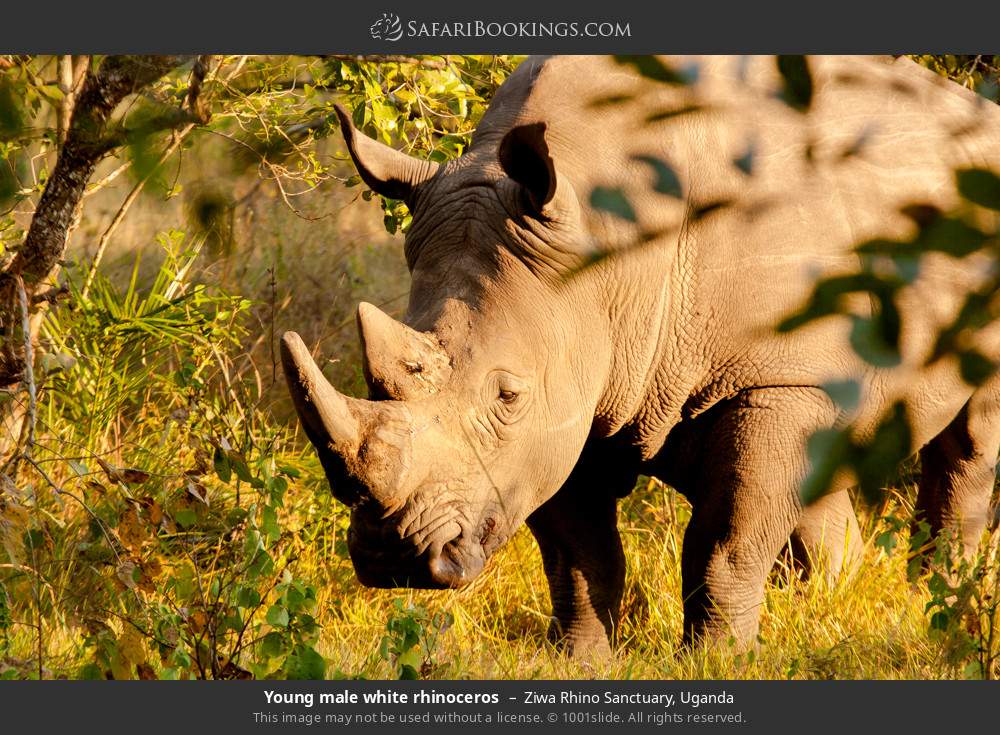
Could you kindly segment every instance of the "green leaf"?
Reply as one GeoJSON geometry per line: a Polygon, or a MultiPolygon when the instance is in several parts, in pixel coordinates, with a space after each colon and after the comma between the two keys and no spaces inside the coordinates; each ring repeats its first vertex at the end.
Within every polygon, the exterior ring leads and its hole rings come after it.
{"type": "Polygon", "coordinates": [[[92,662],[85,665],[78,671],[77,678],[81,680],[104,680],[105,676],[103,670],[95,663],[92,662]]]}
{"type": "Polygon", "coordinates": [[[302,644],[298,644],[286,660],[285,669],[285,674],[288,679],[299,680],[321,680],[325,678],[327,665],[325,660],[313,647],[302,644]]]}
{"type": "MultiPolygon", "coordinates": [[[[942,599],[950,595],[953,591],[947,580],[936,571],[927,582],[928,589],[936,599],[942,599]]],[[[929,537],[922,539],[925,544],[929,537]]],[[[933,601],[928,604],[934,605],[933,601]]]]}
{"type": "Polygon", "coordinates": [[[247,567],[247,574],[253,579],[269,575],[273,572],[274,566],[274,562],[272,556],[264,549],[262,548],[254,552],[252,563],[247,567]]]}
{"type": "Polygon", "coordinates": [[[418,678],[417,671],[418,673],[421,663],[421,657],[419,652],[416,648],[411,648],[398,656],[397,661],[397,665],[399,668],[399,679],[414,679],[418,678]]]}
{"type": "Polygon", "coordinates": [[[245,458],[237,452],[228,452],[228,458],[229,464],[233,471],[240,480],[250,483],[253,478],[245,458]]]}
{"type": "Polygon", "coordinates": [[[277,508],[282,505],[284,495],[288,487],[288,482],[283,476],[276,476],[268,479],[266,486],[270,492],[271,496],[271,501],[277,508]]]}
{"type": "Polygon", "coordinates": [[[989,238],[987,234],[975,227],[959,219],[951,217],[940,217],[925,226],[921,227],[920,233],[913,243],[913,247],[919,252],[935,251],[945,253],[960,258],[975,252],[984,246],[989,238]]]}
{"type": "Polygon", "coordinates": [[[835,276],[821,281],[817,283],[808,303],[801,311],[786,318],[778,326],[778,332],[789,332],[799,328],[812,321],[830,315],[839,313],[843,296],[858,292],[870,292],[874,294],[891,293],[899,284],[883,279],[872,273],[858,273],[841,276],[835,276]]]}
{"type": "Polygon", "coordinates": [[[318,635],[320,627],[319,623],[311,615],[299,612],[296,616],[296,630],[303,639],[313,643],[314,638],[318,635]]]}
{"type": "Polygon", "coordinates": [[[220,635],[227,631],[238,633],[243,629],[243,620],[239,613],[235,612],[236,613],[224,616],[216,633],[220,635]]]}
{"type": "Polygon", "coordinates": [[[52,102],[58,102],[64,98],[64,94],[58,85],[52,84],[44,85],[37,87],[38,91],[52,102]]]}
{"type": "Polygon", "coordinates": [[[972,679],[979,680],[984,679],[983,668],[981,662],[978,660],[972,660],[963,668],[963,677],[966,679],[972,679]]]}
{"type": "Polygon", "coordinates": [[[161,135],[152,123],[157,113],[153,105],[143,105],[138,111],[130,115],[126,123],[127,131],[125,153],[131,163],[129,173],[135,182],[144,181],[147,189],[155,189],[161,192],[166,191],[167,186],[160,161],[162,153],[160,142],[161,135]]]}
{"type": "Polygon", "coordinates": [[[0,78],[0,142],[8,141],[24,133],[24,129],[28,115],[23,103],[24,95],[7,76],[3,74],[0,78]]]}
{"type": "Polygon", "coordinates": [[[275,541],[280,537],[281,533],[278,523],[276,510],[270,506],[265,506],[262,512],[261,523],[261,527],[265,534],[271,541],[275,541]]]}
{"type": "Polygon", "coordinates": [[[300,477],[300,471],[296,468],[292,466],[284,464],[277,464],[277,471],[286,476],[292,478],[296,478],[300,477]]]}
{"type": "Polygon", "coordinates": [[[304,592],[296,586],[294,585],[289,587],[285,595],[285,601],[288,608],[293,612],[298,612],[306,598],[304,592]]]}
{"type": "Polygon", "coordinates": [[[697,66],[692,65],[681,70],[676,70],[654,56],[648,55],[617,55],[613,57],[617,63],[633,67],[640,75],[651,80],[667,84],[686,86],[696,82],[699,75],[697,66]]]}
{"type": "Polygon", "coordinates": [[[249,587],[241,587],[237,595],[237,606],[244,608],[255,608],[260,604],[261,600],[260,595],[256,589],[249,587]]]}
{"type": "Polygon", "coordinates": [[[884,485],[901,461],[912,453],[912,435],[905,405],[898,401],[892,408],[892,413],[880,423],[871,439],[857,452],[857,459],[854,463],[859,488],[866,501],[873,505],[882,499],[884,485]]]}
{"type": "Polygon", "coordinates": [[[825,383],[820,386],[830,397],[839,408],[846,411],[853,411],[860,404],[861,386],[857,381],[851,380],[835,381],[825,383]]]}
{"type": "Polygon", "coordinates": [[[647,164],[653,169],[655,176],[653,189],[658,193],[677,198],[683,198],[682,186],[678,176],[671,166],[661,159],[652,156],[642,155],[633,156],[633,160],[647,164]]]}
{"type": "Polygon", "coordinates": [[[409,665],[403,665],[399,667],[399,680],[419,680],[419,673],[415,668],[409,665]]]}
{"type": "Polygon", "coordinates": [[[267,658],[276,658],[284,654],[287,648],[285,635],[277,631],[273,631],[266,634],[261,642],[261,651],[267,658]]]}
{"type": "Polygon", "coordinates": [[[590,196],[590,204],[596,209],[603,210],[629,222],[636,222],[637,218],[635,212],[622,189],[597,186],[593,189],[590,196]]]}
{"type": "Polygon", "coordinates": [[[973,386],[980,386],[997,371],[997,366],[988,358],[977,350],[972,349],[959,352],[960,368],[962,379],[967,383],[973,386]]]}
{"type": "Polygon", "coordinates": [[[173,516],[176,523],[186,529],[195,525],[197,521],[197,515],[195,511],[189,508],[183,508],[174,512],[173,516]]]}
{"type": "Polygon", "coordinates": [[[944,611],[938,611],[931,617],[930,626],[932,630],[943,631],[947,630],[950,622],[950,617],[948,613],[944,611]]]}
{"type": "Polygon", "coordinates": [[[800,111],[806,111],[810,106],[813,95],[813,82],[806,57],[801,55],[777,55],[777,66],[783,80],[783,87],[779,98],[789,106],[800,111]]]}
{"type": "Polygon", "coordinates": [[[958,191],[965,199],[987,208],[1000,211],[1000,176],[987,169],[971,168],[957,171],[956,175],[958,191]]]}
{"type": "Polygon", "coordinates": [[[744,153],[732,161],[735,167],[750,177],[753,173],[754,160],[756,152],[756,144],[751,140],[748,144],[744,153]]]}
{"type": "Polygon", "coordinates": [[[220,447],[216,447],[214,453],[213,462],[215,471],[220,480],[224,483],[230,482],[232,473],[228,457],[225,451],[220,447]]]}
{"type": "Polygon", "coordinates": [[[882,549],[887,556],[891,556],[897,544],[897,533],[893,530],[887,530],[879,535],[875,541],[875,546],[882,549]]]}
{"type": "Polygon", "coordinates": [[[888,325],[890,321],[877,314],[870,318],[852,317],[852,326],[849,337],[851,346],[858,355],[868,363],[877,367],[893,367],[900,364],[901,358],[897,345],[898,341],[898,329],[894,332],[888,325]],[[894,333],[896,338],[896,343],[891,339],[894,333]]]}
{"type": "Polygon", "coordinates": [[[289,622],[289,614],[287,609],[283,606],[278,604],[273,604],[268,610],[266,614],[266,621],[271,625],[277,627],[287,627],[289,622]]]}
{"type": "Polygon", "coordinates": [[[175,666],[185,670],[189,669],[192,666],[193,662],[188,652],[179,647],[175,649],[171,659],[175,666]]]}
{"type": "Polygon", "coordinates": [[[226,522],[229,527],[235,527],[244,521],[247,516],[247,511],[243,508],[231,508],[226,515],[226,522]]]}
{"type": "Polygon", "coordinates": [[[961,351],[959,344],[960,336],[967,330],[974,330],[981,329],[992,321],[991,304],[995,296],[995,288],[991,283],[986,288],[967,294],[959,313],[953,322],[940,332],[931,359],[933,361],[947,354],[961,351]]]}
{"type": "Polygon", "coordinates": [[[829,491],[834,477],[838,469],[849,462],[852,448],[848,432],[837,429],[823,429],[812,434],[807,442],[807,454],[810,466],[809,472],[800,488],[800,496],[804,505],[808,505],[820,499],[829,491]]]}

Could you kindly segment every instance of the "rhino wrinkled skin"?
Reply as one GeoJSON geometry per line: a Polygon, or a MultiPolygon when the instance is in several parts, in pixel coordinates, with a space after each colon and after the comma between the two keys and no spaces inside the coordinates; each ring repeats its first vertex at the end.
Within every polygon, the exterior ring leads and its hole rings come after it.
{"type": "MultiPolygon", "coordinates": [[[[528,524],[540,547],[554,608],[550,637],[572,653],[608,651],[617,621],[626,570],[615,510],[641,473],[659,477],[686,495],[693,507],[682,559],[686,641],[733,636],[744,645],[754,641],[768,573],[785,543],[832,575],[854,566],[860,535],[848,492],[851,476],[838,477],[833,493],[804,508],[797,490],[808,469],[805,442],[814,431],[854,420],[863,439],[895,401],[903,400],[912,422],[912,450],[923,458],[917,510],[936,533],[956,533],[971,554],[985,529],[1000,437],[997,379],[975,389],[962,382],[953,359],[926,365],[937,331],[953,319],[965,294],[985,277],[985,265],[974,257],[928,256],[919,279],[900,296],[902,364],[881,370],[865,365],[850,346],[848,317],[829,317],[784,335],[773,327],[803,305],[818,277],[857,271],[852,246],[871,237],[911,237],[915,224],[898,210],[913,201],[948,209],[957,204],[953,168],[1000,164],[1000,111],[906,59],[813,57],[815,93],[809,115],[777,99],[780,82],[773,58],[668,59],[675,68],[698,64],[698,82],[690,87],[652,83],[608,57],[552,57],[527,59],[498,91],[464,156],[442,164],[416,160],[362,135],[339,109],[346,144],[364,182],[377,193],[407,201],[414,217],[404,245],[413,285],[403,323],[364,303],[357,312],[370,400],[344,397],[328,384],[295,332],[283,337],[283,362],[296,407],[338,498],[352,508],[349,548],[360,581],[370,586],[459,587],[468,584],[523,522],[528,524]],[[834,404],[821,385],[849,379],[862,383],[861,405],[850,413],[834,404]],[[590,205],[597,186],[625,191],[636,222],[590,205]],[[684,195],[655,167],[655,158],[676,171],[684,195]],[[749,174],[733,164],[752,148],[754,165],[749,174]]],[[[996,329],[986,329],[977,347],[993,359],[999,356],[996,329]]],[[[859,298],[857,314],[872,307],[859,298]]]]}

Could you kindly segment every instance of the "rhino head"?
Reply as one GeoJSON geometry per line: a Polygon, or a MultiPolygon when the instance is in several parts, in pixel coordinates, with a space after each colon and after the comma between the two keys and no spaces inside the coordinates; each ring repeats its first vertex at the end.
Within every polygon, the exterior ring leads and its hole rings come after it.
{"type": "Polygon", "coordinates": [[[570,184],[556,176],[542,124],[518,126],[493,140],[484,135],[461,159],[441,165],[408,157],[357,132],[345,110],[337,108],[347,146],[364,182],[377,193],[407,202],[414,216],[404,246],[413,284],[404,324],[363,302],[356,311],[370,399],[343,396],[327,382],[297,333],[282,336],[282,363],[302,426],[318,453],[335,496],[352,509],[348,546],[359,580],[370,587],[461,587],[479,575],[488,559],[536,509],[557,491],[574,467],[589,433],[608,367],[600,352],[601,326],[594,313],[595,296],[564,277],[579,233],[579,209],[570,184]]]}

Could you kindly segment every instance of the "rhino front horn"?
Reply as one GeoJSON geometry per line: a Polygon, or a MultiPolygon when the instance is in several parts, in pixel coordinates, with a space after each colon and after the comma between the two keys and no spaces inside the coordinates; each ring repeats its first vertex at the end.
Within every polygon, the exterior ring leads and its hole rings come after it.
{"type": "Polygon", "coordinates": [[[362,401],[345,397],[330,385],[314,361],[309,351],[297,333],[290,331],[283,333],[281,341],[282,364],[295,407],[309,439],[320,450],[331,449],[345,457],[356,452],[360,443],[359,423],[356,413],[362,410],[362,401]]]}
{"type": "Polygon", "coordinates": [[[362,347],[364,372],[373,398],[403,400],[423,397],[437,392],[451,374],[450,358],[432,334],[419,332],[392,318],[370,303],[361,302],[358,307],[357,318],[362,347]]]}

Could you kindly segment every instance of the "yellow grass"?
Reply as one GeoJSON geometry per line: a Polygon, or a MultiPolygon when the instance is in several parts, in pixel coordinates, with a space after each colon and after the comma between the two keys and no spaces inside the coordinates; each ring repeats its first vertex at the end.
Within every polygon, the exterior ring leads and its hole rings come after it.
{"type": "Polygon", "coordinates": [[[903,555],[887,557],[866,538],[863,567],[856,575],[830,584],[820,577],[804,581],[780,566],[768,589],[762,614],[761,643],[754,656],[737,656],[723,644],[714,651],[688,651],[679,647],[682,625],[679,552],[687,515],[685,500],[657,483],[648,483],[623,502],[622,531],[628,566],[620,646],[611,661],[570,661],[543,640],[550,612],[548,594],[539,555],[527,530],[520,532],[473,585],[459,592],[418,592],[366,590],[351,581],[349,564],[341,561],[333,572],[340,582],[323,588],[322,608],[337,611],[324,618],[323,654],[342,671],[380,678],[391,674],[374,649],[395,597],[454,615],[454,626],[442,634],[433,658],[437,666],[432,675],[445,678],[863,678],[937,678],[955,674],[941,665],[939,647],[929,639],[923,609],[928,595],[907,583],[903,555]],[[667,522],[671,505],[680,510],[681,522],[667,522]]]}
{"type": "MultiPolygon", "coordinates": [[[[904,554],[889,556],[874,546],[871,530],[864,542],[864,562],[857,573],[831,584],[820,576],[803,581],[780,563],[769,586],[761,615],[761,643],[753,655],[738,655],[723,643],[713,650],[686,650],[679,646],[682,624],[679,553],[687,515],[686,502],[671,490],[653,482],[643,484],[625,501],[621,527],[628,563],[620,645],[610,661],[568,660],[544,640],[550,606],[539,555],[530,535],[524,528],[494,559],[479,579],[462,591],[371,590],[358,585],[348,559],[333,553],[332,545],[321,541],[305,549],[293,569],[296,577],[315,584],[319,593],[318,617],[322,630],[318,649],[328,661],[328,674],[392,679],[393,668],[379,656],[378,647],[396,599],[454,616],[454,624],[439,633],[435,649],[421,652],[432,663],[424,671],[429,678],[561,678],[772,679],[797,678],[841,679],[950,678],[960,674],[944,663],[942,646],[929,637],[925,587],[907,584],[904,554]],[[675,512],[678,522],[667,520],[675,512]]],[[[47,622],[45,664],[51,674],[70,673],[82,663],[78,630],[47,622]]],[[[23,626],[14,636],[12,655],[26,665],[35,655],[35,632],[23,626]]]]}

